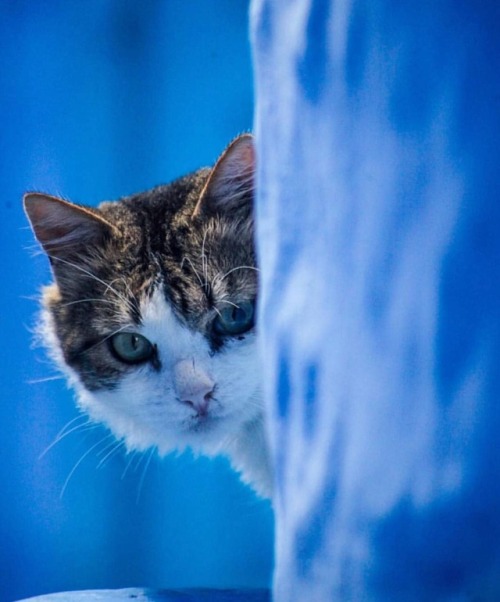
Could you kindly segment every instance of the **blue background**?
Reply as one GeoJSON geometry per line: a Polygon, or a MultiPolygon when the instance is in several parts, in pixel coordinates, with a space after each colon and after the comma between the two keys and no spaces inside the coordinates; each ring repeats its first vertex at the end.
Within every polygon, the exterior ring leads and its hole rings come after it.
{"type": "Polygon", "coordinates": [[[199,166],[212,163],[232,137],[251,128],[253,109],[247,2],[231,0],[163,1],[91,0],[81,3],[52,0],[43,2],[17,0],[0,3],[0,86],[1,278],[0,447],[0,601],[60,590],[136,586],[268,586],[272,563],[272,514],[269,504],[258,500],[232,473],[224,460],[195,460],[186,456],[152,461],[144,475],[146,460],[137,456],[126,471],[130,457],[115,456],[98,468],[105,442],[83,459],[60,497],[66,479],[81,456],[106,435],[106,431],[73,432],[38,459],[63,426],[77,415],[71,394],[61,379],[38,381],[57,375],[41,349],[31,349],[37,290],[50,279],[46,258],[33,255],[34,242],[21,208],[21,196],[27,190],[41,190],[90,205],[162,183],[199,166]]]}

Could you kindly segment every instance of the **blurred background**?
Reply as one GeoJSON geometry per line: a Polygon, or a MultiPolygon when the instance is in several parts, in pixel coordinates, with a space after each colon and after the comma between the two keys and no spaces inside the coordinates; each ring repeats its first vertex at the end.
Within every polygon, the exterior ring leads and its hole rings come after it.
{"type": "Polygon", "coordinates": [[[194,459],[188,455],[160,460],[118,455],[105,459],[102,445],[89,452],[107,433],[73,431],[41,456],[65,425],[77,416],[72,395],[40,350],[31,348],[39,287],[51,280],[45,256],[33,256],[33,239],[22,211],[21,196],[27,190],[40,190],[91,205],[163,183],[200,166],[211,164],[234,136],[252,127],[253,97],[248,27],[248,2],[243,0],[88,0],[84,2],[3,0],[0,4],[0,87],[1,277],[0,448],[0,602],[56,591],[137,586],[162,587],[206,586],[225,587],[269,585],[272,567],[273,522],[271,508],[240,483],[224,460],[194,459]]]}

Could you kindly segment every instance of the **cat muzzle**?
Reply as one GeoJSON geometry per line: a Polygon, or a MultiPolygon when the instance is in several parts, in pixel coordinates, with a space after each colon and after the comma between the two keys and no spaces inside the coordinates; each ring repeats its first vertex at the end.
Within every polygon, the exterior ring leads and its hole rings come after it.
{"type": "Polygon", "coordinates": [[[199,417],[208,415],[208,408],[215,390],[215,384],[206,372],[196,366],[194,360],[180,360],[174,367],[174,381],[177,398],[180,402],[193,408],[199,417]]]}

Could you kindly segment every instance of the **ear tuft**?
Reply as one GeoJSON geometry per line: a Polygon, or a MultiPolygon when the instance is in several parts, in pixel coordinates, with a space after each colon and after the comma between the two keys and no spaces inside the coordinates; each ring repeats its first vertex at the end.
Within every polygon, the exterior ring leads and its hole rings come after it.
{"type": "Polygon", "coordinates": [[[27,193],[23,199],[24,208],[36,237],[43,247],[48,256],[58,256],[69,254],[85,245],[95,243],[111,233],[114,227],[98,214],[97,210],[76,205],[56,197],[40,193],[27,193]]]}
{"type": "Polygon", "coordinates": [[[255,152],[253,140],[253,136],[249,134],[243,134],[230,143],[216,163],[202,192],[195,209],[193,216],[201,214],[224,214],[251,210],[253,200],[255,168],[255,152]]]}

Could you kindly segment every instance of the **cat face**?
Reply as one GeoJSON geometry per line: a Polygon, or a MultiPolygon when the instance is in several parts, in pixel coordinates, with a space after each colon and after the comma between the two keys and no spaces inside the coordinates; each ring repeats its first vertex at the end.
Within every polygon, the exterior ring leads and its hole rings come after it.
{"type": "Polygon", "coordinates": [[[36,235],[50,259],[55,282],[45,289],[41,332],[53,356],[68,375],[77,392],[79,405],[94,419],[103,422],[131,449],[145,449],[154,445],[162,453],[187,446],[209,453],[222,452],[245,427],[261,420],[262,414],[254,314],[257,295],[257,272],[253,242],[252,208],[254,157],[251,136],[245,135],[233,142],[212,169],[203,169],[167,185],[91,209],[34,192],[25,196],[25,208],[36,235]]]}
{"type": "MultiPolygon", "coordinates": [[[[155,359],[131,365],[125,369],[114,387],[81,393],[81,402],[94,417],[107,423],[117,435],[125,437],[130,447],[141,449],[155,444],[163,452],[188,445],[207,453],[222,451],[239,432],[243,425],[258,418],[261,412],[255,334],[252,330],[236,337],[228,337],[216,351],[204,332],[188,327],[165,299],[164,288],[160,285],[140,302],[141,324],[126,324],[116,337],[125,336],[125,345],[119,342],[117,347],[133,353],[147,344],[155,359]],[[131,345],[130,338],[144,337],[139,345],[131,345]]],[[[220,318],[215,312],[210,312],[211,328],[220,318]]]]}

